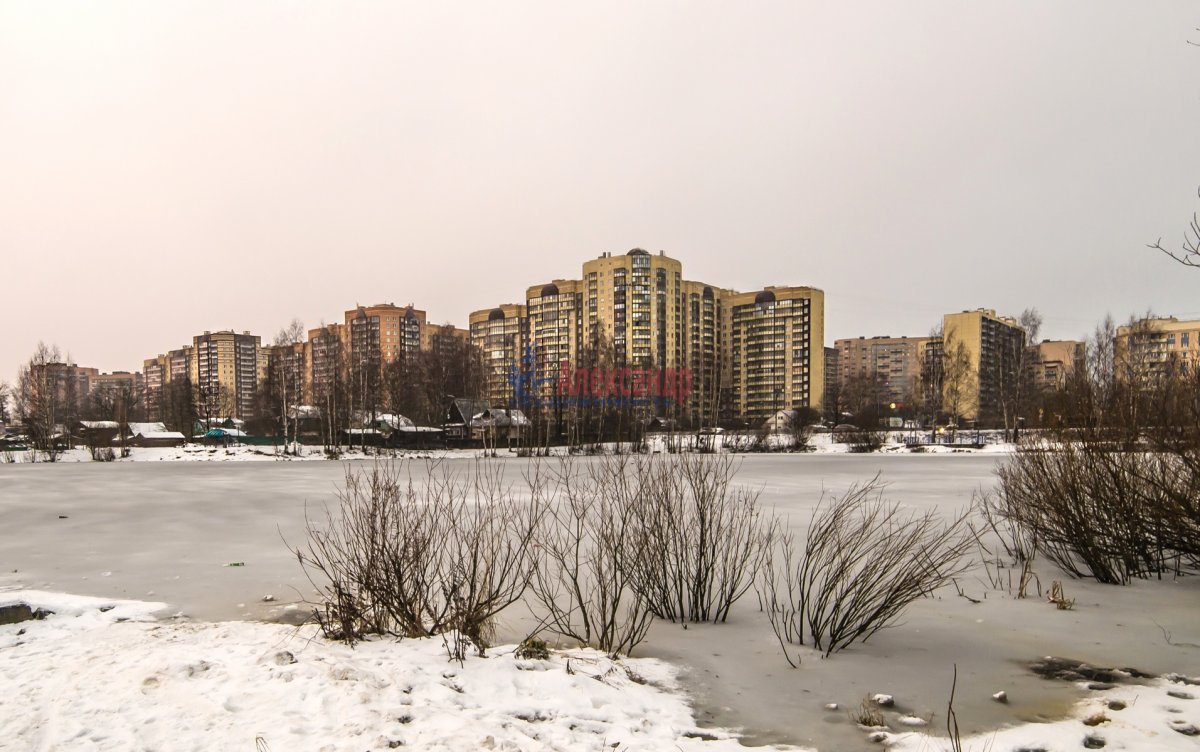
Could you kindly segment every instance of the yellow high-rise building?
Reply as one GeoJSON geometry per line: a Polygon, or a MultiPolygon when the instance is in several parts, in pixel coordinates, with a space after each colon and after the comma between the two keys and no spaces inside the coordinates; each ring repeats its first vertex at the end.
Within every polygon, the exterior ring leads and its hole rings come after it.
{"type": "Polygon", "coordinates": [[[518,304],[503,304],[494,308],[475,311],[469,315],[470,342],[480,353],[484,366],[484,395],[493,407],[510,408],[522,407],[515,403],[514,372],[519,371],[522,359],[528,346],[529,322],[527,306],[518,304]]]}
{"type": "Polygon", "coordinates": [[[234,417],[244,419],[252,416],[255,396],[264,376],[267,364],[265,355],[260,346],[260,337],[246,332],[240,334],[228,331],[209,332],[193,337],[194,356],[190,364],[190,378],[197,391],[199,410],[204,418],[225,418],[234,417]]]}
{"type": "Polygon", "coordinates": [[[681,366],[688,369],[691,376],[691,392],[684,402],[685,416],[699,426],[716,426],[722,409],[728,407],[732,377],[732,365],[730,355],[729,316],[728,301],[735,293],[730,290],[695,281],[684,280],[681,287],[682,357],[681,366]]]}
{"type": "Polygon", "coordinates": [[[730,323],[730,356],[732,368],[732,388],[735,413],[753,421],[763,419],[782,409],[820,408],[824,393],[824,292],[813,287],[768,287],[760,291],[735,294],[727,298],[730,323]]]}
{"type": "Polygon", "coordinates": [[[1019,377],[1020,353],[1025,346],[1025,331],[1014,319],[997,315],[994,310],[981,308],[944,315],[943,320],[943,336],[939,354],[944,364],[942,378],[943,410],[962,419],[971,420],[1000,414],[1003,392],[1012,388],[1019,377]]]}
{"type": "Polygon", "coordinates": [[[583,317],[583,285],[581,281],[556,279],[548,284],[530,286],[526,292],[526,307],[528,318],[528,345],[532,360],[533,375],[542,386],[542,396],[551,396],[560,372],[560,365],[565,363],[574,368],[579,361],[584,342],[583,317]]]}
{"type": "Polygon", "coordinates": [[[586,332],[589,339],[598,337],[612,344],[617,366],[652,367],[678,367],[683,359],[681,307],[682,267],[680,262],[661,253],[654,255],[642,249],[634,249],[622,255],[605,254],[583,264],[584,300],[587,313],[586,332]]]}

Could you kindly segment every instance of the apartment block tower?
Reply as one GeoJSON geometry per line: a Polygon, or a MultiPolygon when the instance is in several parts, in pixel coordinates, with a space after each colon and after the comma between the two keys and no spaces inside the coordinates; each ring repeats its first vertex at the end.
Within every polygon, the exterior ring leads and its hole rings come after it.
{"type": "Polygon", "coordinates": [[[190,365],[191,379],[197,391],[200,413],[207,418],[247,418],[253,415],[253,405],[258,386],[264,377],[267,364],[265,353],[261,350],[261,338],[248,332],[240,334],[228,331],[206,332],[193,338],[194,356],[190,365]]]}
{"type": "Polygon", "coordinates": [[[1163,373],[1171,366],[1195,366],[1200,364],[1200,320],[1180,320],[1174,317],[1144,319],[1118,327],[1114,343],[1117,378],[1124,380],[1153,376],[1163,373]]]}
{"type": "Polygon", "coordinates": [[[172,385],[180,385],[190,394],[191,390],[192,366],[195,355],[195,347],[188,345],[175,350],[144,360],[142,372],[144,389],[144,405],[148,420],[163,420],[164,416],[162,410],[164,391],[172,385]]]}
{"type": "Polygon", "coordinates": [[[347,339],[344,325],[335,323],[308,330],[308,364],[309,368],[308,389],[308,398],[311,403],[326,409],[331,409],[334,401],[341,398],[337,393],[344,371],[347,348],[343,346],[347,339]]]}
{"type": "Polygon", "coordinates": [[[730,321],[730,357],[732,368],[732,386],[735,412],[752,421],[764,419],[780,409],[810,408],[819,409],[824,395],[824,292],[813,287],[768,287],[760,291],[732,295],[727,299],[730,321]]]}
{"type": "Polygon", "coordinates": [[[525,355],[529,339],[529,319],[527,306],[519,304],[503,304],[494,308],[475,311],[469,315],[470,342],[480,354],[483,362],[484,395],[493,407],[517,408],[514,370],[518,369],[525,355]]]}
{"type": "Polygon", "coordinates": [[[943,320],[943,335],[941,345],[930,351],[939,354],[944,365],[942,374],[943,410],[965,419],[972,420],[1000,414],[1002,392],[1019,379],[1020,354],[1025,346],[1025,331],[1013,318],[998,316],[994,310],[981,308],[944,315],[943,320]],[[961,361],[961,370],[953,364],[961,361]]]}
{"type": "Polygon", "coordinates": [[[592,342],[597,338],[612,343],[616,366],[647,367],[678,367],[683,359],[682,342],[682,264],[662,253],[655,255],[637,247],[623,255],[606,254],[583,264],[584,300],[587,312],[586,334],[592,342]]]}
{"type": "Polygon", "coordinates": [[[685,401],[686,415],[700,426],[714,426],[722,416],[722,410],[729,407],[732,378],[732,366],[729,355],[729,320],[727,300],[736,293],[730,290],[695,281],[684,280],[681,285],[681,315],[678,319],[681,325],[682,360],[677,365],[689,369],[693,388],[685,401]]]}
{"type": "Polygon", "coordinates": [[[878,336],[840,339],[835,341],[835,347],[838,353],[839,389],[844,399],[857,384],[870,383],[873,387],[874,393],[881,404],[898,404],[907,402],[917,393],[924,351],[930,337],[900,337],[878,336]]]}
{"type": "Polygon", "coordinates": [[[585,346],[583,282],[577,280],[556,279],[549,283],[529,287],[526,292],[526,309],[528,317],[528,349],[531,359],[530,369],[543,397],[551,396],[555,390],[561,363],[578,364],[585,346]]]}
{"type": "Polygon", "coordinates": [[[426,312],[410,306],[400,307],[390,303],[359,307],[345,311],[345,327],[342,334],[348,336],[349,354],[351,367],[365,363],[378,367],[385,363],[395,362],[404,356],[419,352],[427,323],[426,312]]]}

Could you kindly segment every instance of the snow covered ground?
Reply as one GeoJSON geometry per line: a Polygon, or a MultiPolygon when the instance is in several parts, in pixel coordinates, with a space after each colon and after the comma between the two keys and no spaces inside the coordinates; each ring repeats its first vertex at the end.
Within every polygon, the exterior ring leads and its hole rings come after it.
{"type": "MultiPolygon", "coordinates": [[[[322,461],[327,460],[320,446],[304,446],[299,456],[286,455],[272,447],[237,445],[229,447],[213,447],[200,444],[190,444],[177,448],[131,448],[129,457],[114,462],[231,462],[322,461]]],[[[959,446],[931,445],[920,447],[920,453],[1002,453],[1014,452],[1014,444],[1001,442],[997,433],[987,434],[987,443],[978,448],[959,446]]],[[[485,455],[481,448],[430,450],[395,450],[386,456],[437,459],[477,458],[485,455]]],[[[809,440],[809,452],[819,454],[843,454],[851,452],[847,444],[832,441],[831,434],[815,434],[809,440]]],[[[668,452],[668,441],[684,446],[694,446],[695,436],[690,434],[669,438],[663,434],[652,434],[646,439],[650,452],[668,452]]],[[[907,453],[911,451],[903,442],[912,432],[894,431],[878,453],[907,453]]],[[[727,434],[713,438],[716,448],[732,451],[738,446],[748,446],[752,437],[727,434]]],[[[67,463],[94,462],[88,449],[80,447],[61,452],[55,461],[67,463]]],[[[0,464],[43,462],[35,452],[14,452],[0,453],[0,464]]],[[[781,434],[768,437],[768,443],[782,451],[790,446],[791,438],[781,434]]],[[[349,448],[342,455],[341,460],[362,459],[376,455],[349,448]]],[[[498,456],[516,457],[516,450],[500,448],[498,456]]],[[[552,450],[554,454],[565,454],[565,447],[557,447],[552,450]]],[[[614,445],[608,444],[605,450],[612,451],[614,445]]],[[[964,440],[970,434],[963,432],[964,440]]]]}
{"type": "MultiPolygon", "coordinates": [[[[393,740],[390,699],[355,707],[364,693],[398,698],[395,688],[375,689],[371,683],[416,673],[402,681],[427,687],[427,725],[399,723],[409,747],[436,748],[434,736],[514,725],[476,737],[446,736],[443,749],[477,749],[491,735],[497,749],[595,749],[617,740],[623,749],[717,749],[730,744],[683,736],[695,727],[739,729],[746,743],[850,751],[880,748],[847,715],[867,695],[891,693],[897,705],[885,711],[890,743],[904,750],[947,750],[946,739],[913,734],[903,717],[926,720],[925,732],[943,736],[952,667],[959,669],[955,706],[967,750],[1081,750],[1085,735],[1103,736],[1108,750],[1200,749],[1200,741],[1171,729],[1172,720],[1200,726],[1200,701],[1168,696],[1167,691],[1200,696],[1200,688],[1156,679],[1097,691],[1033,675],[1027,663],[1048,655],[1156,673],[1200,674],[1200,584],[1193,579],[1137,582],[1126,588],[1064,580],[1075,609],[1061,612],[1040,598],[1019,599],[972,573],[959,583],[976,604],[949,589],[913,605],[900,626],[827,660],[806,652],[798,670],[786,667],[752,594],[736,606],[728,624],[688,627],[656,623],[637,656],[656,659],[635,670],[653,683],[618,685],[643,705],[605,711],[612,736],[569,729],[587,718],[594,699],[577,687],[607,692],[615,685],[565,671],[566,658],[555,658],[545,686],[519,672],[502,647],[462,668],[447,662],[440,643],[374,643],[349,651],[277,622],[300,616],[305,582],[280,538],[300,540],[305,506],[329,501],[347,462],[204,463],[85,463],[66,465],[0,465],[0,589],[54,591],[165,604],[157,622],[140,622],[157,606],[128,603],[101,614],[93,601],[48,602],[48,595],[29,596],[59,612],[47,621],[0,627],[0,724],[0,749],[252,749],[259,734],[270,749],[375,749],[393,740]],[[548,735],[531,741],[511,710],[536,706],[543,691],[565,726],[529,721],[548,735]],[[72,742],[7,744],[35,720],[55,734],[89,732],[72,742]],[[1115,698],[1127,704],[1094,727],[1083,724],[1099,702],[1115,698]],[[653,725],[668,717],[661,736],[619,736],[645,719],[653,725]],[[486,691],[437,689],[445,671],[486,691]],[[283,649],[297,658],[290,683],[272,657],[283,649]],[[112,720],[122,712],[146,728],[140,748],[129,741],[137,726],[112,720]],[[350,667],[367,679],[336,679],[331,666],[350,667]],[[66,724],[81,707],[92,707],[94,719],[66,724]],[[89,735],[110,734],[111,746],[88,742],[89,735]],[[293,728],[309,729],[301,742],[290,736],[293,728]],[[998,691],[1008,692],[1006,705],[990,699],[998,691]],[[148,703],[155,686],[171,688],[148,703]],[[176,737],[162,730],[173,716],[176,737]],[[196,742],[206,732],[221,743],[196,742]],[[41,698],[25,711],[24,696],[41,698]]],[[[823,490],[833,492],[881,472],[890,497],[913,509],[955,510],[969,503],[972,491],[991,485],[995,454],[751,455],[743,459],[737,482],[762,490],[761,501],[802,527],[823,490]]],[[[499,637],[518,641],[532,626],[526,614],[505,614],[499,637]]],[[[506,476],[518,480],[528,461],[503,460],[506,476]]],[[[1061,576],[1042,563],[1036,568],[1045,587],[1061,576]]]]}
{"type": "Polygon", "coordinates": [[[429,750],[701,750],[719,752],[743,748],[729,733],[698,729],[669,664],[653,659],[610,660],[593,650],[555,652],[548,660],[516,659],[511,646],[492,649],[486,658],[470,657],[462,664],[451,662],[439,640],[371,641],[351,647],[322,640],[314,628],[250,622],[193,623],[153,621],[150,616],[164,604],[95,599],[32,591],[0,593],[0,605],[18,601],[56,611],[47,619],[0,627],[0,748],[18,750],[257,750],[343,752],[403,748],[429,750]]]}
{"type": "MultiPolygon", "coordinates": [[[[54,612],[44,619],[0,626],[0,748],[28,750],[251,750],[317,750],[331,752],[409,748],[429,750],[670,750],[720,752],[746,748],[727,730],[699,728],[671,665],[648,657],[614,661],[591,649],[556,651],[546,660],[516,658],[512,646],[493,648],[488,655],[454,663],[438,640],[373,640],[352,648],[325,640],[312,628],[253,622],[195,623],[153,619],[165,604],[109,600],[35,591],[0,592],[0,607],[19,602],[54,612]]],[[[962,739],[964,750],[1065,752],[1100,744],[1109,749],[1178,752],[1197,749],[1195,731],[1200,680],[1177,676],[1094,691],[1062,720],[1015,727],[962,739]]],[[[902,752],[948,750],[948,740],[929,737],[922,729],[933,720],[895,707],[884,708],[893,728],[915,730],[874,733],[879,743],[902,752]]],[[[824,712],[837,717],[854,708],[829,705],[824,712]]],[[[789,745],[769,745],[764,750],[800,749],[789,745]]]]}

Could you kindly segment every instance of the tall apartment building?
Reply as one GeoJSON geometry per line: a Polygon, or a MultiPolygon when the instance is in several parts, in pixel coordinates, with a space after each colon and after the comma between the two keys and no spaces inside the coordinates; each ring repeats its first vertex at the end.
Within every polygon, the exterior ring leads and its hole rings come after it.
{"type": "Polygon", "coordinates": [[[335,323],[312,329],[308,332],[309,382],[309,401],[320,407],[327,407],[333,399],[341,399],[335,392],[345,370],[348,350],[346,329],[344,325],[335,323]]]}
{"type": "Polygon", "coordinates": [[[617,366],[675,368],[683,361],[682,338],[682,267],[680,262],[661,253],[654,255],[642,249],[634,249],[622,255],[607,253],[583,264],[584,299],[587,315],[586,332],[589,338],[600,336],[612,343],[617,366]]]}
{"type": "Polygon", "coordinates": [[[370,362],[380,365],[394,362],[421,349],[427,323],[426,312],[411,306],[399,307],[389,302],[370,306],[359,306],[345,312],[345,333],[349,338],[351,363],[370,362]]]}
{"type": "Polygon", "coordinates": [[[1200,365],[1200,320],[1180,320],[1174,317],[1144,319],[1118,327],[1114,343],[1117,379],[1142,378],[1163,373],[1170,365],[1193,367],[1200,365]]]}
{"type": "Polygon", "coordinates": [[[240,334],[228,331],[209,332],[193,337],[194,357],[191,364],[191,379],[197,391],[199,412],[206,417],[234,417],[244,419],[252,416],[257,389],[264,376],[267,364],[260,337],[246,332],[240,334]]]}
{"type": "Polygon", "coordinates": [[[732,381],[732,366],[729,355],[729,317],[726,303],[733,291],[695,281],[683,280],[681,284],[681,314],[677,317],[680,327],[682,358],[674,365],[688,369],[691,375],[691,392],[684,402],[686,416],[701,426],[713,426],[729,410],[732,381]]]}
{"type": "Polygon", "coordinates": [[[109,373],[99,373],[90,377],[89,394],[98,390],[121,390],[133,394],[140,394],[143,387],[143,378],[141,373],[121,371],[117,371],[109,373]]]}
{"type": "Polygon", "coordinates": [[[30,365],[29,379],[33,389],[42,404],[54,407],[50,412],[55,415],[57,420],[64,420],[75,415],[87,398],[93,377],[99,374],[98,369],[79,366],[69,362],[50,362],[30,365]]]}
{"type": "MultiPolygon", "coordinates": [[[[824,409],[837,411],[841,411],[840,398],[840,357],[836,347],[824,347],[824,361],[825,375],[824,381],[825,391],[822,402],[824,409]]],[[[833,415],[832,419],[836,422],[840,419],[840,415],[833,415]]]]}
{"type": "Polygon", "coordinates": [[[1025,346],[1025,332],[1013,318],[997,316],[993,309],[979,309],[944,315],[943,320],[943,339],[939,349],[943,355],[943,363],[953,363],[958,352],[964,356],[966,371],[957,377],[952,376],[952,368],[943,371],[943,409],[969,420],[998,415],[1001,409],[1002,390],[1015,383],[1019,377],[1020,352],[1025,346]]]}
{"type": "Polygon", "coordinates": [[[730,346],[735,412],[753,421],[766,418],[779,409],[820,408],[824,392],[824,292],[818,289],[809,287],[768,287],[761,291],[733,295],[728,298],[730,322],[730,346]]]}
{"type": "Polygon", "coordinates": [[[191,346],[184,347],[144,360],[142,373],[144,406],[147,418],[155,421],[163,419],[162,404],[164,390],[173,383],[185,383],[190,392],[190,381],[195,349],[191,346]]]}
{"type": "Polygon", "coordinates": [[[495,407],[513,408],[521,406],[516,404],[514,382],[519,376],[518,370],[528,346],[529,332],[528,306],[517,304],[503,304],[494,308],[475,311],[469,315],[470,342],[481,354],[484,370],[484,397],[495,407]]]}
{"type": "Polygon", "coordinates": [[[875,393],[881,404],[907,402],[915,395],[920,377],[923,353],[929,337],[901,337],[877,336],[840,339],[835,341],[835,347],[838,353],[839,387],[844,398],[856,382],[871,381],[876,389],[875,393]]]}
{"type": "Polygon", "coordinates": [[[144,387],[142,395],[144,411],[148,420],[156,421],[161,420],[161,413],[160,409],[162,394],[166,381],[165,355],[161,355],[144,360],[142,372],[144,387]]]}
{"type": "Polygon", "coordinates": [[[529,287],[526,292],[526,307],[528,318],[528,346],[532,362],[533,377],[541,386],[542,396],[549,396],[553,393],[560,371],[560,364],[566,362],[573,367],[580,362],[580,355],[585,345],[584,334],[583,283],[578,280],[565,280],[557,279],[549,283],[529,287]]]}

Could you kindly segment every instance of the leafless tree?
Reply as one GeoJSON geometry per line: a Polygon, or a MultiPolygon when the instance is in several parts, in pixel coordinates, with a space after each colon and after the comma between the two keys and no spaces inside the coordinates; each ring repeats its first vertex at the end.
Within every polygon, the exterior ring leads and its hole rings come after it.
{"type": "Polygon", "coordinates": [[[197,402],[190,378],[182,377],[163,385],[160,401],[160,414],[167,430],[178,431],[191,440],[195,434],[198,419],[197,402]]]}
{"type": "Polygon", "coordinates": [[[943,341],[941,377],[944,407],[950,414],[953,426],[957,429],[964,409],[979,407],[968,403],[971,393],[971,382],[976,377],[967,344],[952,334],[946,336],[943,341]]]}
{"type": "Polygon", "coordinates": [[[301,321],[297,318],[293,318],[289,325],[278,332],[274,340],[275,354],[274,362],[270,364],[276,387],[285,446],[285,454],[295,451],[297,442],[296,430],[299,424],[299,414],[294,421],[291,417],[292,410],[303,402],[304,380],[304,361],[302,356],[297,357],[296,347],[306,340],[306,331],[301,321]]]}
{"type": "Polygon", "coordinates": [[[11,388],[7,382],[0,382],[0,424],[8,424],[11,415],[10,408],[11,388]]]}
{"type": "Polygon", "coordinates": [[[24,424],[25,430],[33,444],[50,462],[58,458],[55,436],[60,425],[69,419],[75,396],[75,380],[68,371],[58,348],[39,342],[34,354],[19,370],[16,397],[16,412],[24,424]]]}
{"type": "MultiPolygon", "coordinates": [[[[1163,246],[1161,237],[1155,243],[1147,244],[1149,248],[1162,252],[1185,266],[1200,267],[1200,217],[1197,212],[1193,212],[1189,226],[1185,232],[1179,250],[1171,250],[1163,246]]],[[[1200,188],[1197,193],[1200,195],[1200,188]]]]}

